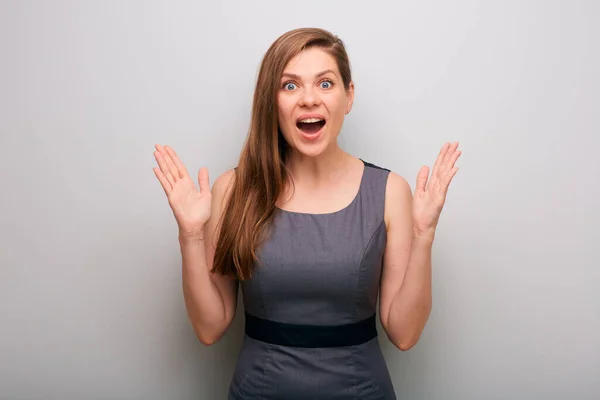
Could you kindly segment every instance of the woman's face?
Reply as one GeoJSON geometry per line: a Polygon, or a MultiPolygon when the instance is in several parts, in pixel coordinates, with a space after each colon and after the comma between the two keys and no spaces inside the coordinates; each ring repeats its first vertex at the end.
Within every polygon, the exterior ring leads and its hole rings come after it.
{"type": "Polygon", "coordinates": [[[346,91],[335,60],[331,55],[319,48],[309,48],[292,59],[285,68],[281,79],[277,97],[278,105],[278,118],[279,126],[288,144],[297,151],[307,156],[316,156],[337,143],[337,138],[342,126],[344,117],[351,109],[354,91],[353,84],[346,91]]]}

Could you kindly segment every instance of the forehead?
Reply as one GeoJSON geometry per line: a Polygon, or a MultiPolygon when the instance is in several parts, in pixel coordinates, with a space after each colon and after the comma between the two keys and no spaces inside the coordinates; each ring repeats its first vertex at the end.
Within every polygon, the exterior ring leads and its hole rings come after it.
{"type": "Polygon", "coordinates": [[[290,60],[282,72],[309,78],[325,70],[333,70],[338,77],[339,73],[335,59],[325,51],[319,48],[310,48],[303,51],[290,60]]]}

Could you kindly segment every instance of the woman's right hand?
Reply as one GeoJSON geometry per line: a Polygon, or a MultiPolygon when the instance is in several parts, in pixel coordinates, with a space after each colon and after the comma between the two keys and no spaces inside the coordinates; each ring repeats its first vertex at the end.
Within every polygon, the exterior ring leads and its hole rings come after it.
{"type": "Polygon", "coordinates": [[[211,195],[207,168],[201,168],[198,174],[199,191],[190,177],[185,167],[171,147],[167,146],[156,145],[155,157],[159,167],[153,169],[167,196],[169,204],[173,212],[179,227],[179,235],[185,237],[202,237],[204,226],[211,216],[211,195]]]}

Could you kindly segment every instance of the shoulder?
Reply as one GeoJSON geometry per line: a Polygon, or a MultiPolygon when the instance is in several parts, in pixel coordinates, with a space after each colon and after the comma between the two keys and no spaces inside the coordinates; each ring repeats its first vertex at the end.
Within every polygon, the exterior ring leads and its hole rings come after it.
{"type": "Polygon", "coordinates": [[[411,189],[410,186],[405,178],[387,168],[362,160],[365,166],[365,167],[378,172],[381,178],[385,180],[386,204],[389,202],[387,201],[405,197],[411,193],[411,189]]]}
{"type": "Polygon", "coordinates": [[[386,200],[402,199],[407,197],[411,197],[411,190],[410,186],[408,182],[405,178],[398,174],[394,172],[390,171],[388,175],[387,183],[386,188],[386,200]]]}
{"type": "Polygon", "coordinates": [[[412,211],[412,193],[410,185],[405,178],[389,169],[366,161],[361,159],[367,168],[371,170],[369,173],[372,177],[376,176],[375,181],[379,182],[377,185],[384,189],[385,194],[384,207],[384,218],[388,231],[391,225],[397,225],[403,222],[411,222],[410,216],[412,211]]]}
{"type": "Polygon", "coordinates": [[[388,173],[391,171],[388,169],[375,164],[368,162],[364,160],[360,159],[364,164],[366,168],[368,168],[380,171],[383,173],[388,173]]]}
{"type": "Polygon", "coordinates": [[[407,180],[397,173],[390,171],[387,178],[385,201],[385,221],[388,228],[392,225],[403,222],[411,222],[412,204],[412,193],[411,188],[407,180]]]}
{"type": "Polygon", "coordinates": [[[226,195],[230,193],[235,179],[236,173],[236,169],[231,169],[226,171],[217,177],[215,181],[211,190],[212,197],[217,197],[221,199],[226,195]]]}
{"type": "Polygon", "coordinates": [[[216,247],[216,239],[219,235],[218,230],[219,232],[218,226],[221,219],[223,217],[226,204],[231,195],[235,174],[235,170],[231,169],[217,177],[211,189],[211,215],[206,226],[208,230],[208,237],[212,237],[214,241],[213,244],[213,248],[216,247]]]}
{"type": "Polygon", "coordinates": [[[233,185],[235,181],[236,172],[234,169],[230,169],[218,176],[215,181],[211,189],[211,206],[212,208],[210,221],[214,225],[221,218],[233,191],[233,185]]]}

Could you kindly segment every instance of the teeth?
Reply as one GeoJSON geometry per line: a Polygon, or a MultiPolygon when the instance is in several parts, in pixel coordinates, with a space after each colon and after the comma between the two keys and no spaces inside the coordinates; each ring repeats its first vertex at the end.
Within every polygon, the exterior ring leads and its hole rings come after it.
{"type": "Polygon", "coordinates": [[[299,122],[304,123],[314,123],[322,121],[324,119],[318,118],[307,118],[299,121],[299,122]]]}

